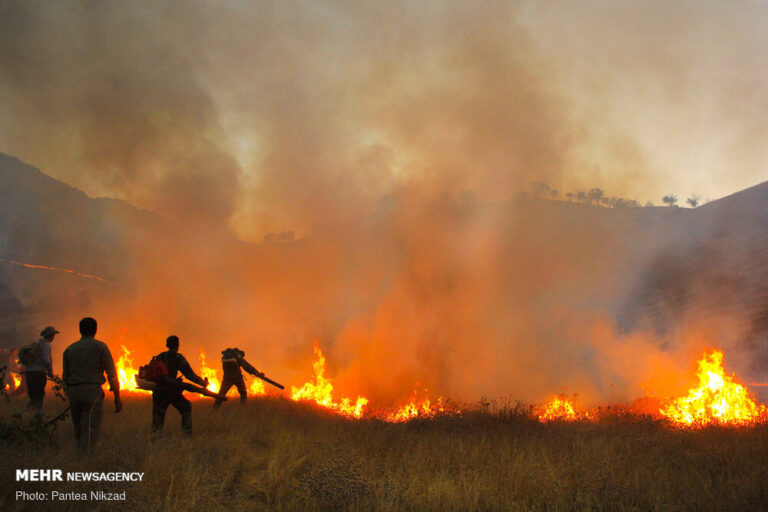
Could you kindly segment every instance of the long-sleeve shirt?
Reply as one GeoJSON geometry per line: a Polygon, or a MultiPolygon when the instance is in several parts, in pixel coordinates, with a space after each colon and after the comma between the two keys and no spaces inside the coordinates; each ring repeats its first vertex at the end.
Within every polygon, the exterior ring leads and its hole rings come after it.
{"type": "Polygon", "coordinates": [[[242,376],[240,369],[241,368],[252,375],[257,375],[260,373],[253,366],[244,359],[242,352],[237,349],[227,349],[222,352],[222,363],[224,374],[229,375],[233,377],[242,376]]]}
{"type": "Polygon", "coordinates": [[[119,382],[111,352],[106,344],[91,337],[84,337],[68,346],[63,355],[63,367],[62,380],[69,386],[80,384],[94,384],[101,385],[108,380],[112,391],[119,391],[119,382]],[[108,378],[103,377],[105,372],[108,378]]]}
{"type": "Polygon", "coordinates": [[[41,337],[37,342],[35,350],[35,359],[33,363],[28,366],[25,371],[28,372],[42,372],[52,374],[51,341],[41,337]]]}
{"type": "Polygon", "coordinates": [[[205,381],[194,372],[184,356],[177,352],[169,350],[158,355],[158,356],[166,366],[169,373],[168,377],[172,379],[176,379],[179,372],[190,381],[202,386],[205,381]]]}

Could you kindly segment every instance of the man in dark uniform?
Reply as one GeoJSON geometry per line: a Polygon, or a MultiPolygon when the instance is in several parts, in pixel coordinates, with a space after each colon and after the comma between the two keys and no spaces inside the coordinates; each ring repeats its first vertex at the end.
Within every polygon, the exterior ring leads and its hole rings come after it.
{"type": "MultiPolygon", "coordinates": [[[[247,399],[247,392],[243,376],[241,372],[241,368],[252,375],[260,377],[265,375],[257,370],[244,359],[245,353],[237,348],[228,348],[222,352],[223,380],[218,394],[224,397],[233,385],[237,388],[240,398],[241,405],[245,403],[247,399]]],[[[217,398],[214,404],[214,408],[219,408],[221,404],[224,400],[217,398]]]]}
{"type": "Polygon", "coordinates": [[[82,338],[67,347],[63,354],[63,366],[62,379],[66,387],[66,393],[69,400],[78,448],[82,453],[87,453],[95,443],[99,431],[104,393],[101,386],[105,383],[104,373],[106,373],[110,388],[114,395],[115,412],[119,413],[123,408],[119,393],[119,381],[111,353],[106,344],[94,338],[97,330],[97,321],[92,318],[83,318],[78,325],[82,338]]]}
{"type": "Polygon", "coordinates": [[[162,430],[168,405],[173,405],[181,415],[181,425],[184,432],[190,435],[192,430],[191,403],[182,394],[188,384],[184,383],[180,377],[176,378],[179,372],[189,380],[205,388],[208,384],[208,379],[201,379],[192,369],[184,356],[178,352],[179,346],[179,337],[172,335],[167,338],[166,345],[168,350],[157,356],[165,365],[168,370],[168,375],[163,377],[152,392],[153,402],[153,410],[152,431],[156,433],[162,430]]]}

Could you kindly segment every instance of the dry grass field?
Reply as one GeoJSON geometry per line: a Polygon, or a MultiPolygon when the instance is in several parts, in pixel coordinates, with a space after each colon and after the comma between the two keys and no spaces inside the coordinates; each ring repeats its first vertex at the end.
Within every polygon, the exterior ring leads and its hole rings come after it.
{"type": "MultiPolygon", "coordinates": [[[[244,407],[229,402],[216,414],[209,399],[193,403],[194,433],[190,439],[182,436],[177,411],[169,410],[164,436],[153,441],[149,431],[151,403],[148,399],[126,398],[124,411],[116,416],[107,400],[101,439],[94,455],[82,459],[75,453],[70,420],[59,424],[49,443],[2,442],[0,511],[72,510],[202,511],[249,510],[521,510],[561,511],[578,510],[640,511],[655,510],[768,510],[768,428],[691,430],[675,430],[655,421],[616,417],[595,423],[539,423],[510,408],[391,425],[377,420],[352,421],[279,398],[255,398],[244,407]],[[67,471],[145,471],[143,483],[15,483],[16,468],[58,468],[67,471]],[[126,490],[126,502],[43,502],[15,501],[15,491],[52,491],[126,490]]],[[[20,398],[0,405],[4,417],[25,404],[20,398]]],[[[47,398],[47,414],[63,409],[62,403],[47,398]]]]}

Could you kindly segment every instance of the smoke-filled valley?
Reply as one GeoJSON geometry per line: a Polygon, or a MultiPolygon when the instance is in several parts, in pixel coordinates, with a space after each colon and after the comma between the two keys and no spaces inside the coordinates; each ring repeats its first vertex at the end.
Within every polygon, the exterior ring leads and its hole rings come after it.
{"type": "MultiPolygon", "coordinates": [[[[117,352],[124,343],[140,362],[161,351],[167,334],[179,334],[184,350],[194,359],[200,348],[212,355],[229,346],[240,346],[256,364],[290,384],[304,382],[311,371],[313,341],[318,341],[328,360],[329,373],[337,390],[347,396],[361,394],[382,405],[405,399],[415,389],[465,402],[506,396],[536,402],[558,392],[577,393],[586,404],[625,403],[647,395],[662,397],[685,391],[690,383],[692,364],[705,348],[725,348],[730,368],[744,379],[760,380],[764,365],[765,313],[764,269],[760,255],[768,237],[758,221],[768,208],[764,185],[697,208],[614,208],[524,197],[498,202],[463,201],[447,198],[431,201],[405,194],[387,197],[370,216],[317,226],[304,237],[277,236],[257,244],[238,241],[227,235],[111,200],[92,199],[9,156],[0,161],[2,192],[3,344],[14,347],[33,337],[41,324],[58,325],[64,340],[76,339],[76,321],[88,314],[100,320],[99,336],[117,352]],[[74,270],[82,275],[21,266],[12,262],[74,270]]],[[[55,343],[54,359],[58,365],[64,344],[55,343]]]]}

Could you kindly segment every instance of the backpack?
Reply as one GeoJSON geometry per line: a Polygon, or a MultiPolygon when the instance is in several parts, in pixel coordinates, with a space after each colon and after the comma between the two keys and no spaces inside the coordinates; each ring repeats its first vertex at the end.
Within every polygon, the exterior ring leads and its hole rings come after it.
{"type": "Polygon", "coordinates": [[[229,348],[222,351],[222,364],[230,363],[234,363],[235,365],[239,365],[238,359],[244,357],[244,352],[243,352],[236,348],[229,348]]]}
{"type": "Polygon", "coordinates": [[[154,390],[160,382],[163,376],[168,376],[169,374],[166,364],[161,360],[159,356],[154,356],[148,365],[140,366],[138,374],[135,376],[137,385],[141,389],[150,390],[154,390]]]}
{"type": "Polygon", "coordinates": [[[19,349],[18,356],[19,363],[24,366],[29,366],[35,363],[37,357],[38,345],[38,341],[30,344],[23,346],[19,349]]]}

